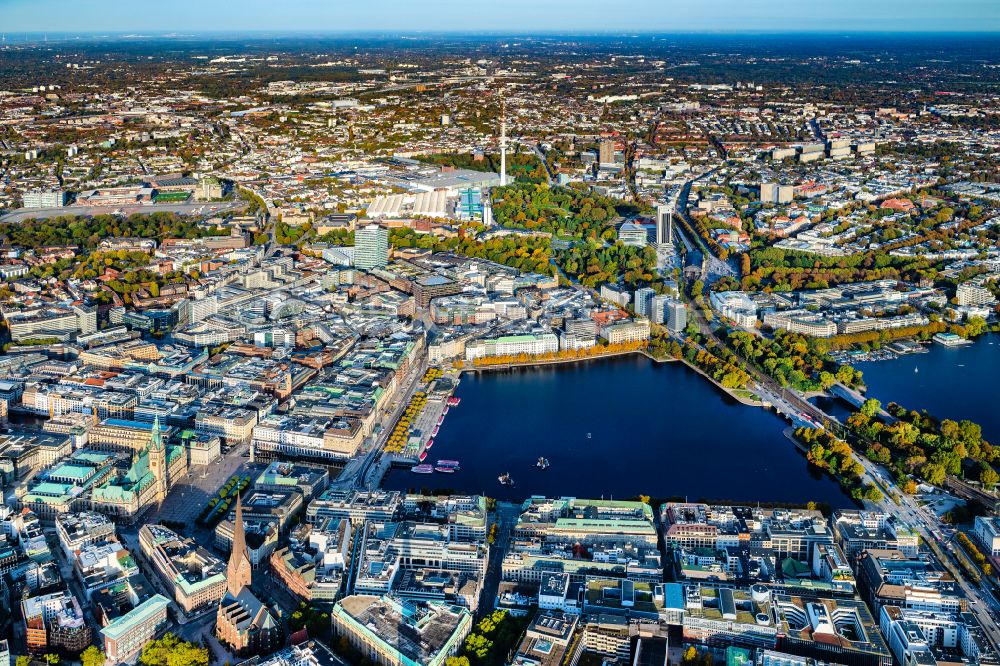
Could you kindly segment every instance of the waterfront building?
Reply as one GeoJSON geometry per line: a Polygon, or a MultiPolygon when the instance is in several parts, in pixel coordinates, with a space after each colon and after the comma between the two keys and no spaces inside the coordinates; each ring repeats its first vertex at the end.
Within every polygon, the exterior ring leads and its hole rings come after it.
{"type": "Polygon", "coordinates": [[[772,549],[779,560],[790,558],[800,562],[812,562],[816,544],[832,545],[834,541],[833,533],[820,511],[805,510],[767,509],[756,507],[749,507],[669,502],[661,506],[661,521],[666,530],[665,538],[668,548],[701,548],[722,549],[741,546],[772,549]]]}
{"type": "Polygon", "coordinates": [[[216,637],[240,656],[271,653],[281,646],[284,638],[281,626],[267,606],[254,595],[250,588],[253,568],[247,552],[241,501],[237,496],[235,515],[235,527],[231,554],[225,577],[225,593],[219,605],[216,623],[216,637]]]}
{"type": "Polygon", "coordinates": [[[443,666],[448,658],[457,655],[461,645],[472,629],[472,616],[467,609],[438,602],[405,604],[393,598],[365,595],[351,595],[337,602],[332,614],[333,631],[378,666],[396,666],[400,665],[443,666]]]}
{"type": "Polygon", "coordinates": [[[355,246],[354,267],[363,270],[385,267],[388,262],[388,241],[389,233],[387,229],[377,225],[368,225],[355,230],[355,246]]]}
{"type": "Polygon", "coordinates": [[[186,613],[196,612],[220,602],[226,590],[226,576],[224,564],[206,549],[191,539],[182,537],[162,525],[143,525],[139,532],[139,542],[146,559],[160,576],[165,587],[170,591],[181,610],[186,613]]]}
{"type": "Polygon", "coordinates": [[[820,314],[803,309],[793,309],[766,313],[763,318],[764,325],[776,330],[785,330],[789,332],[818,337],[829,337],[837,334],[837,325],[820,314]]]}
{"type": "Polygon", "coordinates": [[[560,336],[560,348],[564,350],[572,350],[589,348],[596,344],[596,323],[593,319],[585,317],[566,318],[563,323],[563,331],[560,336]]]}
{"type": "Polygon", "coordinates": [[[481,358],[500,356],[515,356],[519,355],[536,356],[548,353],[556,353],[559,349],[559,339],[554,333],[538,333],[536,334],[529,334],[505,336],[493,339],[483,339],[467,342],[465,348],[465,360],[472,361],[481,358]]]}
{"type": "Polygon", "coordinates": [[[113,663],[122,663],[129,662],[139,654],[144,646],[159,635],[168,624],[167,610],[170,602],[166,597],[158,594],[154,595],[126,613],[120,616],[102,628],[100,632],[103,638],[103,651],[107,659],[113,663]]]}
{"type": "Polygon", "coordinates": [[[650,336],[650,324],[648,320],[640,319],[637,320],[617,322],[604,326],[600,329],[602,336],[610,345],[635,343],[647,341],[650,336]]]}
{"type": "Polygon", "coordinates": [[[650,505],[641,502],[568,498],[550,499],[534,497],[522,503],[521,513],[515,525],[513,534],[515,538],[540,539],[549,543],[575,543],[598,544],[604,542],[614,542],[656,548],[657,534],[650,505]]]}
{"type": "Polygon", "coordinates": [[[956,292],[956,298],[958,306],[979,306],[986,305],[991,306],[995,304],[997,300],[991,291],[986,286],[977,284],[970,282],[964,282],[957,287],[956,292]]]}

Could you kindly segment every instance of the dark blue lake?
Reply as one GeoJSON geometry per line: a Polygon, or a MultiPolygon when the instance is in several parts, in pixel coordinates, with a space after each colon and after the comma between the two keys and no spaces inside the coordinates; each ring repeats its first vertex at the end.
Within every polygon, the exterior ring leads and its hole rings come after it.
{"type": "Polygon", "coordinates": [[[869,396],[877,398],[884,404],[894,401],[910,409],[923,409],[940,418],[949,418],[955,420],[968,419],[981,424],[984,438],[995,444],[1000,443],[1000,403],[998,399],[998,383],[1000,379],[1000,334],[981,337],[974,345],[962,347],[946,347],[936,344],[929,345],[929,353],[904,356],[893,360],[858,363],[857,368],[862,370],[869,396]]]}
{"type": "Polygon", "coordinates": [[[628,498],[643,494],[658,498],[675,497],[804,503],[817,500],[839,508],[853,505],[836,482],[809,466],[805,459],[781,433],[787,423],[773,413],[737,403],[681,363],[658,364],[638,355],[537,369],[464,374],[457,393],[462,403],[449,411],[427,459],[459,459],[463,468],[456,474],[419,475],[405,470],[393,470],[382,485],[391,489],[452,489],[458,492],[480,493],[503,499],[522,499],[531,495],[628,498]],[[516,484],[513,488],[500,485],[497,476],[509,472],[516,484]],[[540,455],[549,459],[552,467],[542,471],[534,465],[540,455]]]}

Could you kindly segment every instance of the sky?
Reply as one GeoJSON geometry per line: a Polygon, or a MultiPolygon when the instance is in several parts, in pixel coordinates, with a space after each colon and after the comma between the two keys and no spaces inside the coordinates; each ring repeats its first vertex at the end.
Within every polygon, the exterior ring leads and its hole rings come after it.
{"type": "Polygon", "coordinates": [[[1000,0],[363,0],[157,0],[151,3],[134,0],[0,0],[0,32],[123,32],[162,33],[172,31],[321,31],[551,33],[596,32],[841,32],[1000,31],[1000,0]]]}

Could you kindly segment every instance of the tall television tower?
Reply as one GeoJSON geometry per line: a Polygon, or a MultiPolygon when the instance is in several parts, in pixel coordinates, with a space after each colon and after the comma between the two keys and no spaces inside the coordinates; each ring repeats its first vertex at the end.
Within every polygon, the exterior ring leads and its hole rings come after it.
{"type": "Polygon", "coordinates": [[[501,129],[500,146],[501,154],[500,177],[500,187],[506,186],[506,124],[505,101],[502,90],[500,94],[501,112],[501,129]]]}

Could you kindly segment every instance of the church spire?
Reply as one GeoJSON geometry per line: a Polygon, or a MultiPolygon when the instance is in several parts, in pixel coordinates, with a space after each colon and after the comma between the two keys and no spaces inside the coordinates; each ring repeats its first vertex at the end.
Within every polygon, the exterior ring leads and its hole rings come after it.
{"type": "Polygon", "coordinates": [[[231,556],[227,568],[227,587],[229,595],[236,597],[243,588],[251,584],[252,568],[247,551],[241,499],[237,492],[231,556]]]}

